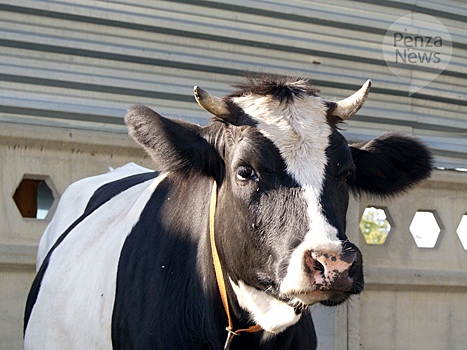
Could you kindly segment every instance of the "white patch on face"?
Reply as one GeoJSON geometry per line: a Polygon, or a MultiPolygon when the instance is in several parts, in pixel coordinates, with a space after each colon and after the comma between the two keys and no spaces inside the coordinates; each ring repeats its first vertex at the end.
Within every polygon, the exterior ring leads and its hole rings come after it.
{"type": "Polygon", "coordinates": [[[238,285],[231,280],[230,281],[236,295],[240,306],[244,309],[250,312],[254,322],[262,327],[266,331],[274,334],[278,334],[296,323],[300,319],[301,315],[296,315],[293,308],[287,304],[265,293],[245,284],[243,281],[238,281],[238,285]]]}
{"type": "Polygon", "coordinates": [[[329,137],[332,131],[326,119],[327,110],[324,102],[321,98],[313,96],[306,96],[302,98],[296,97],[292,103],[280,103],[275,97],[267,96],[246,95],[232,100],[258,123],[257,128],[276,145],[286,163],[288,172],[301,185],[309,185],[317,198],[321,192],[327,158],[325,152],[329,144],[329,137]]]}
{"type": "Polygon", "coordinates": [[[305,234],[302,243],[293,251],[286,275],[280,286],[281,293],[289,295],[306,291],[312,287],[306,273],[304,262],[304,255],[310,249],[327,251],[337,253],[341,253],[341,243],[338,237],[338,230],[330,224],[325,217],[320,203],[327,161],[326,150],[329,145],[329,140],[332,130],[326,119],[327,108],[321,97],[311,96],[295,97],[293,102],[281,104],[276,98],[269,96],[245,95],[232,100],[258,123],[257,128],[277,146],[286,164],[288,173],[294,178],[303,189],[303,193],[307,204],[307,211],[309,222],[309,231],[305,234]]]}
{"type": "Polygon", "coordinates": [[[312,287],[308,276],[306,272],[304,258],[306,252],[311,249],[318,251],[341,253],[342,248],[342,244],[337,235],[337,229],[328,223],[323,215],[320,207],[315,205],[317,198],[313,198],[313,194],[305,188],[305,194],[307,197],[308,206],[307,210],[310,221],[310,229],[298,247],[293,252],[288,267],[286,275],[280,286],[281,293],[287,295],[309,291],[312,287]]]}

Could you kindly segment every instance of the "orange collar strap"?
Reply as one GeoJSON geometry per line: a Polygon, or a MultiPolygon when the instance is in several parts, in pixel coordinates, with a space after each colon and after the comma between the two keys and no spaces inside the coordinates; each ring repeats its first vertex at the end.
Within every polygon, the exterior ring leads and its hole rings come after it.
{"type": "Polygon", "coordinates": [[[215,242],[215,231],[214,227],[217,198],[217,184],[215,180],[214,182],[211,195],[210,206],[209,221],[210,241],[214,266],[218,287],[222,301],[228,320],[228,326],[226,329],[228,334],[224,349],[225,350],[229,349],[231,343],[235,335],[240,335],[240,333],[245,332],[251,333],[261,331],[262,327],[259,325],[252,326],[246,329],[239,329],[235,331],[233,329],[233,323],[230,314],[228,300],[223,273],[220,261],[215,242]]]}

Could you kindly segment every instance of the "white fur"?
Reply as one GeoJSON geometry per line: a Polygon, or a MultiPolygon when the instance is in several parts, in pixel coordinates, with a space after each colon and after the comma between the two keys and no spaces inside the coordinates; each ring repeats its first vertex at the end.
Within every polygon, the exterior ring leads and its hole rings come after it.
{"type": "Polygon", "coordinates": [[[240,306],[244,309],[250,312],[253,322],[260,325],[265,331],[276,334],[281,332],[290,326],[294,325],[300,319],[300,315],[296,315],[293,308],[287,304],[267,294],[247,285],[242,281],[238,281],[238,285],[231,280],[230,281],[236,295],[240,306]]]}
{"type": "MultiPolygon", "coordinates": [[[[52,253],[46,273],[43,278],[38,296],[30,317],[25,336],[25,349],[111,349],[111,319],[115,295],[117,270],[120,253],[126,238],[137,221],[149,198],[165,175],[161,175],[155,179],[139,184],[123,192],[104,204],[77,226],[52,253]]],[[[53,227],[48,232],[55,232],[53,227]]]]}
{"type": "Polygon", "coordinates": [[[246,95],[232,100],[258,123],[258,129],[277,146],[287,166],[288,173],[302,186],[307,205],[307,211],[309,222],[309,230],[305,235],[303,241],[294,251],[288,266],[286,277],[281,284],[280,291],[286,295],[292,295],[306,291],[310,288],[310,282],[305,273],[304,258],[305,252],[310,249],[321,250],[338,253],[341,249],[341,244],[337,236],[337,229],[330,224],[324,216],[320,203],[327,159],[325,151],[329,144],[329,137],[332,132],[331,128],[326,119],[327,110],[324,102],[320,97],[310,96],[296,97],[292,103],[279,103],[274,97],[266,96],[246,95]]]}
{"type": "Polygon", "coordinates": [[[309,185],[317,198],[321,192],[325,168],[327,161],[325,151],[329,143],[330,127],[326,120],[326,107],[320,97],[308,96],[301,98],[295,98],[294,103],[280,103],[274,98],[270,96],[263,97],[252,95],[248,95],[236,98],[232,101],[238,105],[249,115],[258,122],[258,129],[276,145],[286,163],[289,174],[294,177],[300,185],[309,185]]]}
{"type": "Polygon", "coordinates": [[[328,223],[322,212],[322,210],[317,202],[313,192],[309,190],[306,185],[305,190],[308,206],[307,210],[310,221],[310,229],[305,236],[303,240],[297,248],[293,252],[288,267],[286,276],[282,282],[280,288],[281,293],[288,295],[305,292],[309,290],[311,286],[305,269],[304,260],[304,256],[307,251],[311,249],[318,251],[340,253],[342,245],[337,236],[337,229],[328,223]]]}
{"type": "Polygon", "coordinates": [[[70,185],[65,191],[61,197],[58,207],[50,223],[41,238],[36,259],[36,270],[38,270],[47,254],[58,238],[68,227],[72,223],[83,213],[89,200],[97,189],[104,184],[129,176],[140,173],[150,172],[150,170],[133,163],[129,163],[123,166],[104,174],[86,178],[78,181],[70,185]]]}

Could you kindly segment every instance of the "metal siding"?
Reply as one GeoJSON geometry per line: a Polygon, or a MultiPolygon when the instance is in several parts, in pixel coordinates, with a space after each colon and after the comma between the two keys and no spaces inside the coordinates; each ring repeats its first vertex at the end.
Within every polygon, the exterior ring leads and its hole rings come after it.
{"type": "Polygon", "coordinates": [[[230,1],[176,1],[122,0],[117,2],[82,0],[78,1],[0,0],[0,122],[52,125],[123,132],[122,117],[131,104],[146,104],[161,113],[204,124],[210,116],[197,106],[192,96],[192,85],[199,85],[218,95],[224,95],[232,91],[230,84],[239,81],[246,71],[306,76],[320,87],[322,96],[339,98],[350,94],[368,78],[373,80],[372,92],[365,106],[346,126],[344,133],[350,141],[366,140],[390,129],[401,129],[420,137],[432,147],[437,157],[437,165],[449,167],[467,167],[467,59],[467,8],[454,1],[287,1],[236,1],[234,6],[230,1]],[[434,16],[444,23],[453,38],[453,54],[451,63],[438,78],[412,97],[407,96],[408,86],[391,73],[382,56],[381,47],[386,30],[396,19],[413,11],[434,16]]]}

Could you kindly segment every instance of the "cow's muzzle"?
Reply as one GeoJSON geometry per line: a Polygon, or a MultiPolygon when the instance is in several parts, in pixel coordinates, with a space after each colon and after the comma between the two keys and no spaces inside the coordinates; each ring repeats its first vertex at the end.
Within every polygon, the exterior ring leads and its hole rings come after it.
{"type": "Polygon", "coordinates": [[[363,278],[362,257],[361,253],[357,247],[348,241],[341,241],[333,245],[329,245],[328,251],[322,247],[303,249],[297,247],[290,260],[287,273],[280,285],[280,297],[284,299],[288,299],[293,305],[297,304],[307,307],[319,302],[328,305],[336,305],[341,303],[347,299],[350,295],[359,293],[363,290],[364,282],[363,278]]]}
{"type": "Polygon", "coordinates": [[[305,252],[304,260],[306,269],[312,284],[314,292],[323,292],[323,299],[321,302],[327,305],[334,305],[339,304],[348,298],[350,294],[359,294],[363,289],[362,255],[356,246],[350,243],[344,242],[341,253],[332,252],[309,250],[305,252]]]}
{"type": "Polygon", "coordinates": [[[341,253],[309,250],[305,252],[304,257],[305,267],[313,285],[313,290],[317,292],[324,292],[325,300],[320,301],[325,305],[336,305],[346,300],[352,294],[357,294],[361,292],[364,284],[362,266],[362,255],[356,246],[346,241],[343,245],[341,253]]]}

